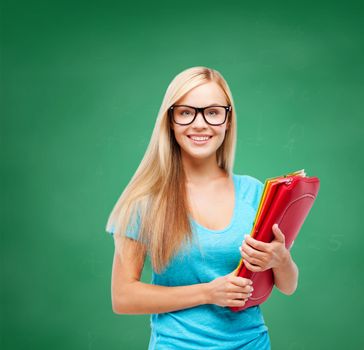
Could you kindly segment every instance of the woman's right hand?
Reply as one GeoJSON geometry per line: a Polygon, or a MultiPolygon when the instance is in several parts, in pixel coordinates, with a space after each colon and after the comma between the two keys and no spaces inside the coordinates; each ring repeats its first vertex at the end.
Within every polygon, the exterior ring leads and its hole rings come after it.
{"type": "Polygon", "coordinates": [[[215,304],[224,307],[239,307],[244,306],[248,299],[252,294],[253,288],[252,286],[253,282],[249,279],[241,277],[235,276],[234,271],[227,275],[219,277],[210,282],[207,283],[208,286],[207,291],[208,296],[207,299],[209,304],[215,304]]]}

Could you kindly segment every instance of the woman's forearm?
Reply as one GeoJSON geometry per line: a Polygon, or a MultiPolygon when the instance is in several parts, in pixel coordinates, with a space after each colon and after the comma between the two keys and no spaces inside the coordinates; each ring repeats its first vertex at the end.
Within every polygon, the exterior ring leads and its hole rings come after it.
{"type": "Polygon", "coordinates": [[[117,297],[115,304],[114,312],[120,314],[152,314],[169,312],[192,307],[208,303],[207,290],[207,283],[201,283],[193,285],[181,286],[176,286],[170,287],[144,283],[139,281],[136,281],[125,286],[123,293],[117,297]]]}
{"type": "Polygon", "coordinates": [[[285,294],[289,295],[293,294],[297,287],[298,281],[298,274],[299,274],[297,266],[293,260],[289,251],[283,263],[278,267],[272,269],[274,274],[275,284],[280,291],[285,294]]]}

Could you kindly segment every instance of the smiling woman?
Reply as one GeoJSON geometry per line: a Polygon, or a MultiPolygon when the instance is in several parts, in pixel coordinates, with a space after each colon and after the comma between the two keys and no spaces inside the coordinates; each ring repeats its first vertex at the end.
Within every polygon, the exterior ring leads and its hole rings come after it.
{"type": "Polygon", "coordinates": [[[263,350],[270,349],[270,340],[260,307],[256,306],[234,313],[227,306],[243,306],[254,291],[249,279],[234,276],[234,271],[241,258],[239,250],[244,232],[250,232],[264,184],[252,176],[234,174],[232,170],[235,156],[236,132],[236,116],[231,92],[225,80],[218,71],[205,67],[192,67],[178,74],[169,85],[160,109],[146,154],[132,179],[119,198],[110,215],[106,229],[114,236],[115,248],[112,276],[112,303],[114,312],[120,314],[151,314],[151,333],[149,349],[258,349],[263,350]],[[153,271],[151,284],[141,283],[140,278],[147,253],[150,257],[153,271]]]}

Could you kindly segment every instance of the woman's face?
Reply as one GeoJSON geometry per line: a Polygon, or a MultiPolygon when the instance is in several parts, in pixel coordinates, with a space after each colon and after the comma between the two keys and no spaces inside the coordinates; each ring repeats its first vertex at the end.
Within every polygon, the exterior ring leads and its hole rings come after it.
{"type": "MultiPolygon", "coordinates": [[[[172,120],[171,122],[171,126],[174,132],[177,143],[180,145],[182,154],[190,156],[194,158],[205,158],[214,155],[223,142],[225,137],[225,133],[228,127],[227,123],[228,119],[227,117],[225,123],[217,126],[209,125],[204,119],[201,113],[198,113],[193,123],[184,126],[177,124],[172,120]],[[209,136],[209,140],[202,142],[194,141],[191,136],[209,136]]],[[[186,105],[196,107],[205,107],[212,104],[224,106],[228,106],[224,94],[219,86],[214,82],[208,82],[193,89],[177,102],[174,104],[186,105]]]]}

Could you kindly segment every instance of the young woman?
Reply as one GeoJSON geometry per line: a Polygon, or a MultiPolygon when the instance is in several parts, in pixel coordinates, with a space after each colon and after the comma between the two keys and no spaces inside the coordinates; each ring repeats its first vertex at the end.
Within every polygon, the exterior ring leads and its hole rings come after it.
{"type": "Polygon", "coordinates": [[[242,306],[252,294],[254,286],[250,280],[234,276],[234,272],[242,256],[247,267],[254,271],[262,271],[269,268],[273,269],[277,288],[287,295],[292,294],[297,287],[298,269],[284,245],[284,236],[278,227],[272,227],[276,237],[270,244],[257,241],[249,236],[243,241],[244,234],[250,233],[263,189],[263,183],[252,176],[236,174],[232,171],[235,153],[237,122],[233,99],[227,83],[218,71],[204,67],[193,67],[182,72],[175,77],[168,87],[157,118],[149,146],[139,167],[112,210],[106,228],[114,236],[115,248],[112,275],[112,307],[116,314],[151,314],[151,335],[148,350],[194,349],[270,349],[270,339],[260,307],[254,306],[239,312],[230,311],[229,306],[242,306]],[[142,283],[140,279],[145,259],[149,255],[153,270],[151,284],[142,283]]]}

